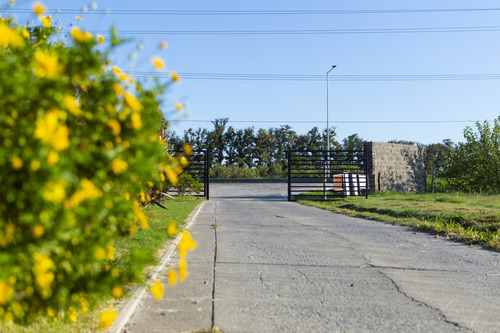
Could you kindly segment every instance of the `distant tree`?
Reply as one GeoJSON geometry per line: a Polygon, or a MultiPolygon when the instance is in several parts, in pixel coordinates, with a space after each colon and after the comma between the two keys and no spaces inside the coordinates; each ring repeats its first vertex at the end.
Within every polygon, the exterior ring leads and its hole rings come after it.
{"type": "Polygon", "coordinates": [[[343,141],[341,149],[344,150],[364,150],[364,143],[365,141],[361,138],[359,137],[357,133],[355,133],[343,139],[343,141]]]}
{"type": "MultiPolygon", "coordinates": [[[[341,149],[341,145],[336,139],[337,134],[336,131],[335,127],[331,127],[330,130],[330,150],[337,150],[341,149]]],[[[325,128],[322,133],[322,136],[323,146],[317,149],[326,149],[327,135],[327,129],[325,128]]]]}
{"type": "Polygon", "coordinates": [[[273,139],[267,130],[261,128],[257,131],[257,135],[255,137],[254,160],[257,166],[270,166],[271,162],[271,157],[273,154],[273,145],[272,143],[273,139]]]}
{"type": "Polygon", "coordinates": [[[225,142],[224,151],[226,159],[226,164],[231,165],[235,164],[237,161],[237,136],[238,134],[232,126],[230,126],[224,135],[225,137],[225,142]]]}
{"type": "Polygon", "coordinates": [[[464,135],[466,142],[456,145],[453,153],[448,156],[444,163],[444,176],[460,190],[470,192],[487,192],[500,193],[500,116],[494,122],[492,127],[486,120],[483,124],[476,122],[476,132],[471,127],[467,126],[464,131],[464,135]]]}
{"type": "Polygon", "coordinates": [[[436,166],[436,174],[439,174],[446,159],[453,151],[454,144],[450,139],[445,139],[440,143],[436,143],[427,145],[426,148],[425,160],[427,172],[429,176],[432,174],[432,170],[434,165],[436,166]]]}
{"type": "Polygon", "coordinates": [[[286,169],[287,159],[286,152],[294,147],[297,139],[297,135],[295,131],[293,131],[289,125],[283,125],[278,128],[272,128],[268,131],[273,139],[273,149],[272,160],[275,165],[279,165],[282,171],[286,169]]]}
{"type": "Polygon", "coordinates": [[[214,128],[212,132],[209,132],[207,137],[208,141],[208,148],[211,152],[212,161],[220,165],[222,165],[224,161],[225,139],[225,135],[224,137],[227,122],[229,121],[229,118],[219,118],[212,121],[214,128]]]}
{"type": "Polygon", "coordinates": [[[418,142],[414,141],[404,140],[393,139],[393,140],[388,141],[388,143],[403,144],[414,145],[421,146],[422,144],[418,142]]]}
{"type": "Polygon", "coordinates": [[[255,142],[254,127],[248,127],[243,130],[239,129],[236,133],[235,143],[237,155],[236,160],[237,164],[241,167],[251,168],[254,166],[253,157],[253,150],[255,146],[255,142]]]}
{"type": "Polygon", "coordinates": [[[197,130],[192,130],[194,129],[190,128],[184,132],[183,141],[186,143],[190,144],[193,149],[193,150],[197,150],[208,149],[208,133],[207,129],[198,128],[197,130]]]}

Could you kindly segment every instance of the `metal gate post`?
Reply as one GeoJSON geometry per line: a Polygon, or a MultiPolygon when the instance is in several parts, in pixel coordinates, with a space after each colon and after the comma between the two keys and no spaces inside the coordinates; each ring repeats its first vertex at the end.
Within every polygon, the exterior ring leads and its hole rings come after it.
{"type": "Polygon", "coordinates": [[[205,150],[205,178],[205,196],[208,201],[209,199],[209,168],[209,151],[207,150],[205,150]]]}
{"type": "Polygon", "coordinates": [[[364,163],[365,181],[365,198],[368,199],[369,184],[368,165],[368,148],[367,150],[365,145],[364,154],[364,163]]]}
{"type": "Polygon", "coordinates": [[[291,151],[289,151],[287,152],[288,166],[288,201],[291,201],[292,197],[291,199],[291,151]]]}
{"type": "Polygon", "coordinates": [[[323,190],[324,199],[326,202],[327,198],[327,193],[326,189],[327,187],[327,183],[328,179],[327,178],[328,176],[327,171],[327,167],[329,151],[325,151],[325,160],[323,164],[324,168],[324,173],[323,190]]]}

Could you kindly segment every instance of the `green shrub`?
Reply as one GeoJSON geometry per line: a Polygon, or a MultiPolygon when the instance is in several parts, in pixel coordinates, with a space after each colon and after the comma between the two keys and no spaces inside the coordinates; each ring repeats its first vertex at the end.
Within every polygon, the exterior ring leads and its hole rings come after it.
{"type": "Polygon", "coordinates": [[[213,178],[259,178],[258,170],[244,167],[239,167],[235,165],[226,165],[222,166],[220,165],[216,165],[210,168],[210,177],[213,178]]]}
{"type": "Polygon", "coordinates": [[[454,147],[453,152],[449,154],[443,163],[443,168],[442,177],[447,179],[452,187],[457,191],[466,192],[489,193],[500,193],[500,116],[493,121],[492,127],[486,120],[483,124],[476,122],[476,130],[470,127],[466,127],[463,134],[466,141],[458,144],[454,147]]]}
{"type": "Polygon", "coordinates": [[[180,166],[172,159],[165,162],[164,145],[158,138],[158,129],[161,119],[159,96],[166,87],[158,83],[147,87],[131,78],[118,68],[109,66],[108,58],[120,42],[113,32],[109,42],[74,28],[65,44],[45,18],[44,27],[22,27],[9,20],[0,20],[0,163],[0,290],[0,320],[26,323],[41,313],[55,320],[63,316],[73,321],[88,308],[88,293],[110,293],[112,289],[141,278],[142,273],[135,264],[120,270],[113,266],[115,241],[118,237],[131,235],[149,224],[136,199],[148,200],[142,191],[149,181],[159,181],[159,168],[163,168],[167,177],[175,182],[180,166]]]}

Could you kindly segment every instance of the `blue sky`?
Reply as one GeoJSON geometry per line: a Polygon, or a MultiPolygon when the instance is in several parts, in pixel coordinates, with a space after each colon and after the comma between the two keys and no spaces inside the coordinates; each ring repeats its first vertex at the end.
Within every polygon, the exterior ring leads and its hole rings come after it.
{"type": "MultiPolygon", "coordinates": [[[[178,100],[186,105],[185,117],[168,115],[176,132],[180,134],[187,128],[212,127],[211,123],[193,121],[229,117],[231,126],[238,128],[250,127],[265,128],[288,124],[298,133],[304,133],[314,126],[326,129],[326,72],[334,65],[338,66],[330,73],[329,96],[330,125],[336,127],[338,140],[355,133],[367,141],[410,140],[426,144],[448,139],[461,142],[463,129],[474,124],[459,121],[496,119],[500,114],[500,75],[490,80],[345,81],[359,75],[425,75],[500,74],[500,30],[492,31],[441,32],[389,33],[344,33],[354,29],[377,29],[479,27],[500,26],[500,10],[424,12],[359,13],[360,10],[475,9],[500,9],[499,1],[422,0],[418,1],[331,1],[256,0],[248,1],[96,1],[98,12],[106,8],[112,10],[108,15],[92,13],[89,1],[42,1],[49,10],[61,9],[61,13],[53,15],[64,27],[71,23],[92,31],[107,31],[112,24],[134,41],[119,49],[114,59],[123,69],[138,72],[153,71],[148,58],[157,54],[165,59],[169,71],[181,72],[181,83],[173,87],[165,97],[164,110],[171,110],[173,102],[178,100]],[[251,74],[309,75],[314,75],[315,81],[297,80],[227,80],[182,78],[182,73],[251,74]],[[176,34],[171,31],[265,31],[286,30],[288,34],[176,34]],[[193,11],[267,11],[256,14],[195,15],[193,11]],[[296,30],[345,30],[340,34],[296,34],[296,30]],[[306,11],[323,14],[269,14],[274,11],[306,11]],[[187,15],[165,15],[168,10],[186,10],[187,15]],[[85,5],[90,11],[80,14],[68,13],[64,10],[80,10],[85,5]],[[159,51],[157,47],[161,40],[169,43],[167,50],[159,51]],[[325,10],[344,11],[339,14],[324,14],[325,10]],[[382,123],[385,121],[410,121],[406,123],[382,123]],[[138,60],[130,61],[130,54],[136,54],[138,60]],[[130,10],[130,14],[117,14],[121,10],[130,10]],[[80,23],[75,18],[76,14],[84,18],[80,23]]],[[[18,0],[13,8],[19,23],[34,16],[22,12],[32,7],[33,2],[18,0]]],[[[8,1],[0,0],[4,17],[8,1]]]]}

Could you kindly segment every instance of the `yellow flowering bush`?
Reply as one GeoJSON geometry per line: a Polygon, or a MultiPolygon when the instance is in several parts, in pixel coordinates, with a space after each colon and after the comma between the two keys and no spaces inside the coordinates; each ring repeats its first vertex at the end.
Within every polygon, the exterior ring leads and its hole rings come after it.
{"type": "MultiPolygon", "coordinates": [[[[89,306],[88,294],[108,293],[121,298],[124,284],[142,278],[142,268],[137,257],[129,267],[118,270],[114,265],[114,241],[119,237],[129,236],[148,225],[147,217],[135,199],[144,197],[142,190],[166,175],[174,182],[178,171],[177,162],[165,158],[165,148],[157,135],[162,119],[159,96],[167,86],[157,83],[147,85],[135,81],[122,70],[109,65],[109,57],[120,42],[113,32],[109,43],[75,27],[64,40],[50,24],[50,19],[42,16],[43,8],[36,7],[42,25],[21,27],[11,20],[0,19],[0,156],[0,298],[0,321],[25,323],[41,314],[55,320],[62,317],[75,321],[89,306]]],[[[108,327],[116,315],[113,311],[102,314],[102,326],[108,327]]]]}

